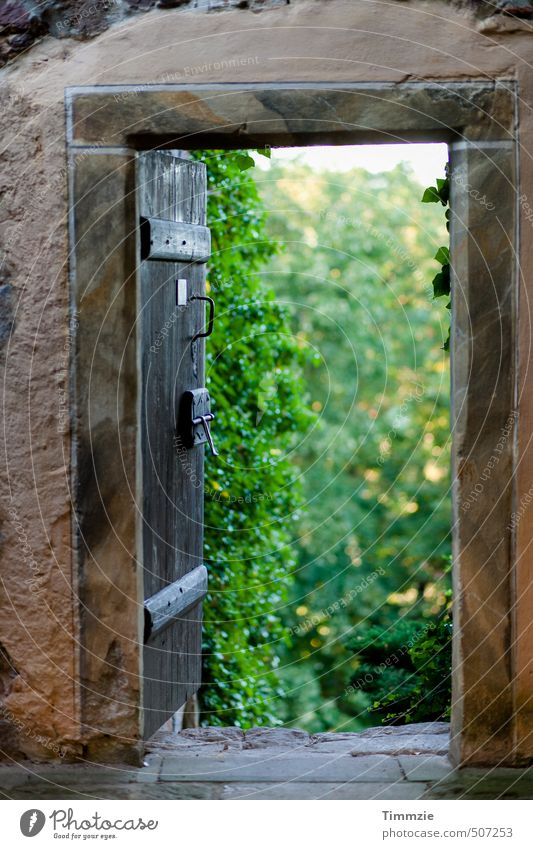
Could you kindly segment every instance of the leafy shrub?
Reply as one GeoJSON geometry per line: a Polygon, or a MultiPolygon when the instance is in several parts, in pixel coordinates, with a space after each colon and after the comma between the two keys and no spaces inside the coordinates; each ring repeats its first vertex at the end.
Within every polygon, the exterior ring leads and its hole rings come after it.
{"type": "Polygon", "coordinates": [[[448,719],[450,714],[451,688],[451,646],[452,630],[449,594],[447,604],[436,621],[401,619],[386,632],[379,626],[366,627],[364,631],[357,635],[355,648],[360,664],[351,683],[351,689],[365,691],[373,701],[368,711],[371,716],[379,718],[386,724],[404,724],[414,722],[448,719]]]}
{"type": "Polygon", "coordinates": [[[258,273],[275,253],[275,245],[264,237],[265,214],[253,178],[245,171],[253,161],[245,152],[195,152],[194,157],[206,162],[208,174],[208,220],[212,236],[212,256],[208,268],[208,289],[216,301],[217,313],[214,332],[207,342],[206,378],[216,418],[212,433],[221,456],[213,458],[206,452],[205,495],[205,560],[210,576],[210,590],[204,606],[204,684],[199,694],[202,724],[247,726],[279,723],[276,699],[281,695],[273,671],[278,664],[278,650],[286,635],[278,613],[285,603],[294,561],[291,546],[291,531],[300,496],[289,451],[296,436],[308,426],[301,373],[302,353],[290,331],[286,312],[258,273]]]}

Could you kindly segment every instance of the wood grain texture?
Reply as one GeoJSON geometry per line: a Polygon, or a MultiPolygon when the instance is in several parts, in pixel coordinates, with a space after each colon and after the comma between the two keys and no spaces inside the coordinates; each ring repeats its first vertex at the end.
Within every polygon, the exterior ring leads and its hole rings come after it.
{"type": "MultiPolygon", "coordinates": [[[[203,449],[181,450],[175,439],[180,396],[186,390],[202,386],[204,379],[204,341],[199,339],[191,345],[192,337],[204,323],[202,302],[193,301],[177,309],[175,302],[175,282],[178,277],[187,279],[189,297],[205,293],[205,265],[198,263],[172,262],[145,259],[140,264],[140,317],[142,390],[141,409],[142,520],[142,546],[145,599],[149,599],[201,564],[203,545],[203,449]]],[[[148,737],[199,688],[201,676],[201,603],[197,605],[144,647],[143,696],[143,736],[148,737]]],[[[138,211],[140,217],[161,219],[205,226],[206,206],[206,181],[204,164],[178,158],[174,152],[154,151],[138,155],[137,166],[138,211]]]]}

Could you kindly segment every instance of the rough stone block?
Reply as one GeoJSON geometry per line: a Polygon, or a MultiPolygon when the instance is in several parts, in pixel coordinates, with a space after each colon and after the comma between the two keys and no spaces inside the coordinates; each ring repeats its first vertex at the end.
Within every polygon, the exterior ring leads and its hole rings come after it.
{"type": "Polygon", "coordinates": [[[204,728],[185,729],[175,736],[183,740],[198,743],[229,743],[233,746],[242,744],[244,740],[244,733],[242,729],[235,727],[202,727],[204,728]]]}
{"type": "Polygon", "coordinates": [[[450,731],[450,724],[446,722],[424,722],[422,723],[413,723],[401,726],[383,726],[370,728],[356,734],[355,736],[366,738],[379,738],[393,736],[396,738],[408,736],[429,734],[434,735],[442,734],[449,735],[450,731]]]}
{"type": "Polygon", "coordinates": [[[245,732],[244,745],[244,749],[262,749],[272,747],[297,748],[308,746],[310,742],[310,735],[306,732],[298,729],[286,728],[254,728],[245,732]]]}
{"type": "Polygon", "coordinates": [[[357,757],[368,754],[407,755],[429,754],[446,755],[449,749],[449,738],[444,735],[407,735],[403,737],[361,738],[356,742],[351,751],[352,756],[357,757]]]}
{"type": "Polygon", "coordinates": [[[214,757],[198,756],[164,757],[161,771],[161,781],[188,781],[265,783],[280,782],[335,782],[341,784],[347,782],[393,782],[402,779],[402,774],[396,758],[376,756],[362,757],[356,760],[346,756],[334,757],[330,755],[313,754],[306,749],[305,753],[285,752],[276,756],[268,756],[261,758],[251,752],[225,753],[214,757]]]}

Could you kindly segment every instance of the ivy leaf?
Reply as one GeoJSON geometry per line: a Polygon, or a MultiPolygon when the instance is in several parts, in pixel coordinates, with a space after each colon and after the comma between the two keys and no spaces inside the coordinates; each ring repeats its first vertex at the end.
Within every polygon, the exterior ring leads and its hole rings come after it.
{"type": "Polygon", "coordinates": [[[450,331],[449,329],[447,338],[445,341],[442,347],[443,350],[448,352],[450,348],[450,331]]]}
{"type": "Polygon", "coordinates": [[[449,265],[443,265],[442,271],[437,274],[432,281],[434,294],[434,298],[450,295],[450,272],[449,265]]]}
{"type": "Polygon", "coordinates": [[[441,246],[438,250],[434,258],[438,262],[443,266],[449,263],[450,259],[450,255],[449,248],[445,246],[441,246]]]}
{"type": "Polygon", "coordinates": [[[422,198],[422,203],[437,203],[442,202],[437,188],[433,187],[428,187],[424,192],[422,198]]]}
{"type": "Polygon", "coordinates": [[[249,169],[255,166],[254,160],[249,154],[245,153],[238,153],[235,157],[235,161],[238,167],[241,172],[249,169]]]}
{"type": "Polygon", "coordinates": [[[449,180],[437,179],[437,183],[438,191],[441,203],[445,206],[447,205],[449,201],[450,187],[449,180]]]}
{"type": "Polygon", "coordinates": [[[443,275],[441,271],[435,275],[432,282],[433,288],[433,297],[437,298],[445,294],[443,290],[443,275]]]}
{"type": "Polygon", "coordinates": [[[261,149],[256,149],[256,152],[261,155],[269,159],[271,159],[271,149],[270,147],[266,147],[261,149]]]}

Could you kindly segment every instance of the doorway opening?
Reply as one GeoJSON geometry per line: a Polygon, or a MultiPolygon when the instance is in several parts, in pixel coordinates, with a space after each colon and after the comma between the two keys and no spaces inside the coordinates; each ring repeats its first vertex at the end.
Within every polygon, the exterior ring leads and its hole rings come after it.
{"type": "Polygon", "coordinates": [[[208,221],[214,239],[206,287],[218,306],[216,329],[207,346],[206,381],[215,405],[218,458],[207,459],[205,486],[205,557],[210,575],[210,593],[205,609],[204,685],[199,694],[202,724],[242,726],[288,724],[313,732],[356,731],[370,725],[449,719],[451,676],[451,518],[449,383],[449,288],[431,285],[448,253],[447,199],[428,204],[427,186],[443,187],[448,156],[444,143],[193,152],[208,167],[208,221]]]}
{"type": "MultiPolygon", "coordinates": [[[[83,590],[80,612],[80,720],[89,749],[97,753],[119,737],[130,748],[146,738],[147,694],[151,690],[143,668],[143,556],[139,546],[142,515],[137,506],[144,494],[140,463],[138,398],[142,395],[144,378],[138,367],[143,340],[134,332],[140,307],[137,268],[138,211],[133,200],[139,164],[148,150],[211,151],[275,147],[434,141],[448,144],[450,152],[452,225],[450,235],[454,280],[452,373],[453,563],[455,589],[452,736],[452,756],[457,763],[493,763],[512,754],[517,731],[515,684],[521,674],[513,639],[516,565],[513,521],[517,380],[516,368],[517,241],[516,212],[517,180],[516,93],[514,83],[459,82],[417,83],[292,83],[147,86],[141,90],[125,85],[72,88],[66,92],[70,172],[71,307],[79,322],[72,367],[73,479],[75,530],[73,571],[83,590]],[[95,450],[114,439],[129,459],[126,464],[94,463],[95,450]],[[119,656],[125,674],[117,678],[108,660],[119,656]],[[124,710],[119,715],[108,708],[119,698],[124,710]],[[109,327],[104,346],[101,327],[109,327]],[[105,514],[104,527],[95,520],[105,514]],[[100,486],[104,468],[106,487],[100,486]]],[[[234,649],[246,653],[246,620],[258,600],[251,591],[242,608],[224,619],[241,620],[243,639],[234,649]]],[[[236,709],[252,699],[254,675],[243,676],[236,709]]],[[[216,674],[227,681],[227,653],[220,651],[216,674]]],[[[236,420],[249,400],[236,393],[232,400],[236,420]]],[[[227,281],[238,292],[248,282],[240,272],[227,281]]],[[[160,420],[170,443],[174,437],[166,414],[160,420]]],[[[227,550],[205,551],[209,562],[216,562],[227,550]]],[[[236,349],[235,368],[246,368],[246,358],[236,349]]],[[[238,451],[247,452],[253,434],[248,432],[238,451]]],[[[171,252],[177,264],[184,259],[182,249],[171,252]]],[[[231,240],[231,223],[227,224],[223,242],[231,240]]],[[[173,219],[172,238],[183,231],[173,219]]],[[[259,647],[264,636],[257,629],[253,636],[259,647]]],[[[192,309],[199,323],[201,299],[192,309]]],[[[245,324],[249,317],[243,309],[238,320],[245,324]]],[[[213,248],[231,255],[224,243],[213,248]]],[[[254,654],[258,665],[263,659],[259,648],[254,654]]],[[[233,589],[228,583],[221,590],[229,595],[233,589]]]]}

